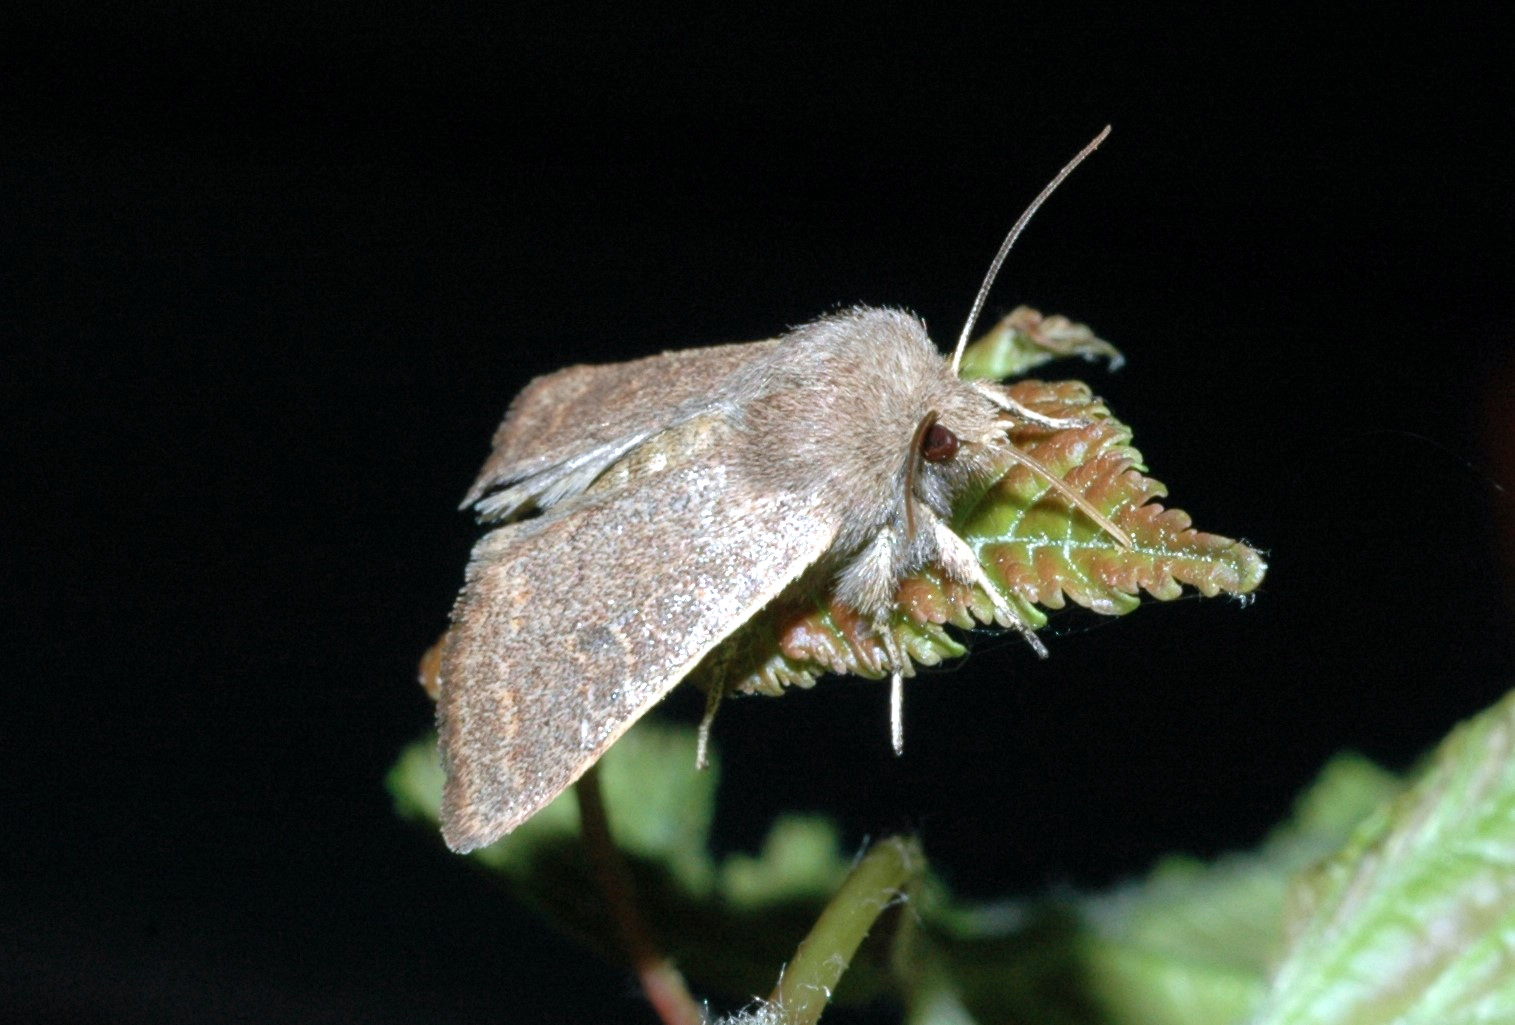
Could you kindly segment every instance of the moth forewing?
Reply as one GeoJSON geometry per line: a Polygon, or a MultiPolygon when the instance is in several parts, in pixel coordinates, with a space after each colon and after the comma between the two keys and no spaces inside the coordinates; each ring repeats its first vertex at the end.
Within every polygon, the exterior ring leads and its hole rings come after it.
{"type": "Polygon", "coordinates": [[[443,654],[439,719],[446,783],[442,813],[444,837],[459,852],[481,847],[513,829],[577,779],[619,736],[737,626],[746,621],[827,548],[830,531],[785,494],[732,495],[726,473],[699,466],[683,466],[651,476],[656,486],[632,484],[584,494],[533,519],[496,529],[478,543],[443,654]]]}
{"type": "Polygon", "coordinates": [[[820,557],[835,539],[836,522],[804,495],[756,482],[754,468],[732,452],[751,449],[751,426],[733,411],[734,397],[751,390],[750,382],[731,383],[732,371],[765,359],[775,345],[757,342],[603,368],[580,368],[539,380],[514,405],[473,496],[485,506],[489,487],[551,479],[556,468],[582,456],[582,446],[554,463],[540,451],[542,439],[560,436],[560,412],[550,400],[554,386],[562,383],[567,405],[588,411],[589,382],[603,382],[609,396],[602,418],[651,436],[624,444],[602,427],[588,432],[600,450],[628,449],[573,494],[538,504],[540,515],[495,530],[477,544],[444,652],[439,712],[445,768],[444,832],[452,847],[471,850],[509,831],[574,781],[623,732],[715,646],[820,557]],[[714,390],[698,393],[686,382],[668,385],[649,424],[647,408],[624,405],[650,389],[638,374],[662,375],[677,366],[714,390]]]}

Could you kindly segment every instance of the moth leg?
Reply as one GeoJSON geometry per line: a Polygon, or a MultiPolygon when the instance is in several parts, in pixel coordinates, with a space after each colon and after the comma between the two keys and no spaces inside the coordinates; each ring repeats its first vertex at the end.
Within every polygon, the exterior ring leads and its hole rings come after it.
{"type": "Polygon", "coordinates": [[[898,585],[896,541],[886,530],[879,533],[865,549],[859,553],[839,576],[837,592],[843,603],[871,617],[873,632],[884,649],[884,668],[890,672],[891,742],[896,755],[903,752],[903,679],[910,666],[908,658],[901,649],[892,627],[894,611],[894,595],[898,585]]]}
{"type": "Polygon", "coordinates": [[[973,549],[942,520],[932,512],[926,509],[937,546],[939,563],[949,576],[958,582],[978,587],[984,591],[995,608],[996,621],[1015,628],[1039,656],[1045,658],[1049,653],[1035,632],[1012,607],[999,589],[988,576],[973,549]]]}
{"type": "Polygon", "coordinates": [[[890,729],[891,745],[897,757],[903,754],[903,690],[904,668],[907,662],[887,621],[875,621],[874,629],[884,647],[891,672],[890,697],[890,729]]]}
{"type": "Polygon", "coordinates": [[[709,768],[708,750],[710,735],[716,713],[722,701],[725,689],[723,685],[712,686],[707,692],[705,710],[697,732],[696,771],[703,771],[709,768]]]}
{"type": "Polygon", "coordinates": [[[974,388],[996,405],[1022,420],[1055,430],[1069,429],[1087,426],[1094,421],[1088,418],[1080,417],[1057,418],[1045,415],[1033,410],[1009,396],[1004,390],[986,381],[974,381],[974,388]]]}
{"type": "Polygon", "coordinates": [[[903,752],[903,676],[898,670],[891,674],[890,705],[891,727],[891,744],[896,756],[901,756],[903,752]]]}
{"type": "Polygon", "coordinates": [[[713,654],[706,695],[706,706],[697,732],[696,771],[703,771],[709,768],[708,752],[710,736],[714,720],[725,694],[730,658],[729,645],[724,645],[713,654]]]}

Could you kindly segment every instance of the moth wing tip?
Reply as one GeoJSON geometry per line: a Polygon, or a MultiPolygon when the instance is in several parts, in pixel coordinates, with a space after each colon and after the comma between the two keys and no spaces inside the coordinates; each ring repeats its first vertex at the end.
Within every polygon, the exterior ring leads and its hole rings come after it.
{"type": "Polygon", "coordinates": [[[461,791],[458,779],[454,776],[447,781],[439,821],[444,842],[454,853],[465,854],[491,844],[511,831],[518,823],[504,820],[501,815],[492,815],[480,807],[480,803],[461,791]]]}
{"type": "Polygon", "coordinates": [[[449,849],[458,854],[465,854],[490,845],[510,831],[494,823],[485,823],[473,817],[448,816],[444,814],[441,825],[441,831],[444,842],[449,849]]]}
{"type": "Polygon", "coordinates": [[[463,835],[453,832],[444,827],[442,831],[444,842],[450,851],[457,854],[467,854],[485,845],[471,836],[463,835]]]}

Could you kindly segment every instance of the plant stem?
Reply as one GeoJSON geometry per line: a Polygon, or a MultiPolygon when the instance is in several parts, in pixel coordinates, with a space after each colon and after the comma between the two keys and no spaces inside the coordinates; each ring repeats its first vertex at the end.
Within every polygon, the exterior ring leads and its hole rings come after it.
{"type": "Polygon", "coordinates": [[[664,1025],[704,1025],[705,1018],[701,1007],[690,994],[680,972],[660,952],[657,944],[639,913],[629,869],[611,835],[598,779],[598,766],[593,766],[583,775],[576,785],[584,847],[620,936],[622,945],[641,984],[644,994],[664,1025]]]}
{"type": "Polygon", "coordinates": [[[858,948],[880,914],[902,897],[902,887],[921,872],[924,862],[917,840],[895,836],[876,845],[855,867],[798,948],[768,1001],[778,1009],[783,1025],[814,1025],[829,1002],[833,991],[858,948]]]}

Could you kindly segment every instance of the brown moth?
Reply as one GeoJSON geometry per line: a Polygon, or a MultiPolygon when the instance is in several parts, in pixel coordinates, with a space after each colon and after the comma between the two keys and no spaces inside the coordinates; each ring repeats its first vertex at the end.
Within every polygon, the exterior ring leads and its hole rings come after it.
{"type": "Polygon", "coordinates": [[[439,725],[446,781],[442,811],[443,838],[457,852],[471,851],[508,833],[574,782],[614,741],[729,636],[799,578],[828,580],[837,598],[875,624],[893,667],[891,695],[894,746],[900,747],[901,655],[887,630],[899,581],[929,566],[985,591],[1009,623],[1016,620],[969,545],[948,526],[956,499],[1002,472],[1008,457],[1027,463],[1123,544],[1130,539],[1079,495],[1010,444],[1006,430],[1020,421],[1058,428],[1081,424],[1041,416],[1014,401],[1001,385],[958,378],[958,361],[997,269],[1029,217],[1069,172],[1107,136],[1108,127],[1054,179],[1015,225],[990,268],[951,360],[942,356],[917,317],[896,309],[857,307],[820,318],[776,339],[672,352],[622,364],[572,367],[534,380],[514,402],[493,440],[493,451],[463,503],[494,526],[475,546],[441,651],[439,725]]]}

